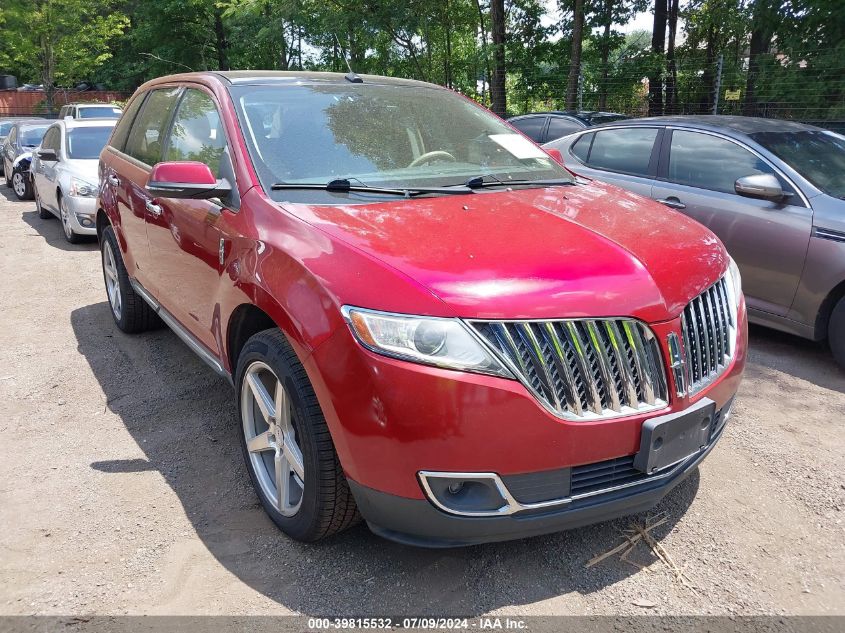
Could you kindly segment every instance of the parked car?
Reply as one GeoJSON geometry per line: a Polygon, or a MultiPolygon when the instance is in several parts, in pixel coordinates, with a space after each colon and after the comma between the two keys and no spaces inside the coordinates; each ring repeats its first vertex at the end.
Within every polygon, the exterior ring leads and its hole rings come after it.
{"type": "Polygon", "coordinates": [[[60,218],[66,239],[72,243],[78,243],[84,235],[95,235],[96,198],[98,190],[98,159],[115,125],[115,120],[79,120],[68,119],[57,121],[48,128],[39,147],[35,150],[30,170],[33,184],[33,193],[40,219],[60,218]]]}
{"type": "Polygon", "coordinates": [[[2,149],[11,128],[16,122],[30,120],[38,117],[2,117],[0,120],[0,175],[4,175],[4,164],[5,162],[2,158],[2,149]]]}
{"type": "Polygon", "coordinates": [[[532,113],[509,118],[508,122],[537,143],[545,143],[593,126],[628,119],[626,115],[616,113],[589,111],[553,111],[541,113],[532,113]]]}
{"type": "Polygon", "coordinates": [[[343,529],[362,517],[375,533],[410,544],[450,546],[551,532],[648,509],[691,472],[716,444],[728,417],[746,359],[746,320],[738,273],[718,239],[707,228],[649,201],[607,185],[579,182],[534,144],[476,104],[430,83],[373,76],[254,71],[180,74],[147,82],[135,93],[101,156],[98,230],[109,309],[119,330],[139,333],[163,320],[211,367],[235,386],[245,463],[261,502],[278,527],[297,540],[314,541],[343,529]]]}
{"type": "Polygon", "coordinates": [[[811,126],[779,120],[726,116],[657,117],[623,122],[592,132],[580,133],[547,145],[560,151],[568,165],[578,173],[617,185],[654,199],[701,222],[718,235],[736,261],[743,276],[751,321],[813,340],[827,340],[838,363],[845,366],[845,180],[845,137],[811,126]]]}
{"type": "Polygon", "coordinates": [[[62,119],[69,117],[75,119],[89,119],[94,118],[119,119],[122,113],[122,109],[116,105],[103,103],[75,103],[62,106],[59,112],[59,118],[62,119]]]}
{"type": "Polygon", "coordinates": [[[16,195],[21,200],[32,199],[32,188],[29,170],[32,150],[39,144],[44,133],[50,124],[42,119],[28,119],[16,122],[12,125],[2,149],[3,171],[6,185],[11,187],[16,195]]]}

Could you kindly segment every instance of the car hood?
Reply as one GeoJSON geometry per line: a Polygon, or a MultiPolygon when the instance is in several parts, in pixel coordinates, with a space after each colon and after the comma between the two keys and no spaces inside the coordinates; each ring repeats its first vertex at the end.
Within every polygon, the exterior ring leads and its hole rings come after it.
{"type": "Polygon", "coordinates": [[[67,159],[62,162],[62,167],[66,174],[77,177],[90,183],[96,185],[98,181],[98,159],[67,159]]]}
{"type": "Polygon", "coordinates": [[[720,241],[705,227],[650,200],[612,186],[592,182],[575,186],[504,191],[368,204],[321,206],[284,203],[286,209],[306,222],[380,260],[427,288],[449,308],[440,312],[468,318],[524,319],[596,316],[633,316],[652,323],[677,317],[689,300],[718,279],[727,268],[728,256],[720,241]]]}

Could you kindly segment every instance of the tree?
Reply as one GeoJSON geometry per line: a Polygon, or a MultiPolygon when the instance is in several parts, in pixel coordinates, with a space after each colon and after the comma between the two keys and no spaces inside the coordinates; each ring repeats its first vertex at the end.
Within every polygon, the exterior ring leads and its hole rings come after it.
{"type": "Polygon", "coordinates": [[[581,69],[581,61],[582,45],[584,22],[585,18],[584,13],[584,0],[575,0],[573,11],[573,23],[571,49],[566,96],[566,108],[570,110],[574,110],[578,109],[578,92],[581,69]]]}
{"type": "Polygon", "coordinates": [[[490,6],[493,52],[493,68],[491,82],[491,110],[501,117],[507,116],[507,108],[505,84],[506,78],[506,68],[505,53],[506,33],[504,0],[491,0],[490,6]]]}
{"type": "Polygon", "coordinates": [[[668,44],[666,54],[667,74],[665,83],[666,89],[666,105],[665,110],[667,114],[673,114],[677,113],[677,68],[675,56],[676,41],[679,7],[679,0],[669,0],[668,11],[668,44]]]}
{"type": "Polygon", "coordinates": [[[4,34],[8,51],[6,55],[11,62],[21,66],[45,86],[47,110],[52,111],[56,86],[72,86],[81,80],[89,78],[92,73],[112,56],[109,46],[112,40],[123,33],[129,23],[128,17],[113,9],[114,2],[104,0],[94,3],[81,0],[7,0],[5,11],[8,35],[4,34]]]}
{"type": "Polygon", "coordinates": [[[751,37],[749,47],[749,65],[743,102],[743,114],[750,116],[756,114],[756,95],[755,91],[757,79],[760,72],[761,57],[768,52],[774,32],[775,21],[777,17],[778,0],[755,0],[753,12],[751,37]]]}
{"type": "Polygon", "coordinates": [[[649,77],[649,96],[648,115],[653,116],[663,115],[663,68],[666,34],[667,12],[667,0],[654,0],[654,17],[651,48],[653,56],[653,67],[649,77]]]}

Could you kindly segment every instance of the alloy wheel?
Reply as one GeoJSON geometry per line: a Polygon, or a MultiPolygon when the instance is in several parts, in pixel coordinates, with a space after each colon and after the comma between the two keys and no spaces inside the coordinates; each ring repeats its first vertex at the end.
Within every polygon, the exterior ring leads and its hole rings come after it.
{"type": "Polygon", "coordinates": [[[69,241],[73,238],[73,230],[70,221],[69,212],[66,204],[64,198],[60,198],[60,213],[62,225],[66,236],[69,241]]]}
{"type": "Polygon", "coordinates": [[[13,188],[16,194],[20,198],[24,198],[26,194],[26,184],[24,180],[23,174],[19,172],[14,172],[12,178],[12,182],[13,188]]]}
{"type": "Polygon", "coordinates": [[[287,517],[295,515],[301,507],[304,491],[305,476],[303,455],[297,439],[292,417],[292,409],[289,394],[272,369],[265,362],[255,361],[246,368],[241,388],[241,405],[243,429],[251,465],[264,495],[279,513],[287,517]]]}
{"type": "Polygon", "coordinates": [[[117,266],[114,253],[109,240],[103,241],[103,267],[105,278],[107,292],[110,305],[116,319],[119,321],[121,317],[122,307],[122,300],[117,266]]]}

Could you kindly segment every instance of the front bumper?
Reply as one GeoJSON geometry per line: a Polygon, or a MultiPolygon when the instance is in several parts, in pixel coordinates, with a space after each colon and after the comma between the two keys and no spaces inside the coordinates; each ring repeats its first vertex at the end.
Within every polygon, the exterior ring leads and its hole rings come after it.
{"type": "Polygon", "coordinates": [[[662,500],[669,492],[688,477],[714,447],[722,435],[730,410],[730,402],[717,413],[710,442],[703,450],[684,461],[652,475],[644,475],[639,480],[623,486],[610,486],[607,491],[574,498],[568,503],[539,510],[494,517],[468,517],[443,512],[426,500],[415,500],[387,494],[350,481],[350,485],[361,513],[374,533],[388,539],[408,545],[436,548],[457,547],[536,536],[585,526],[649,510],[662,500]]]}
{"type": "Polygon", "coordinates": [[[96,198],[73,196],[68,195],[63,198],[70,214],[70,222],[74,232],[83,235],[96,235],[96,198]]]}

